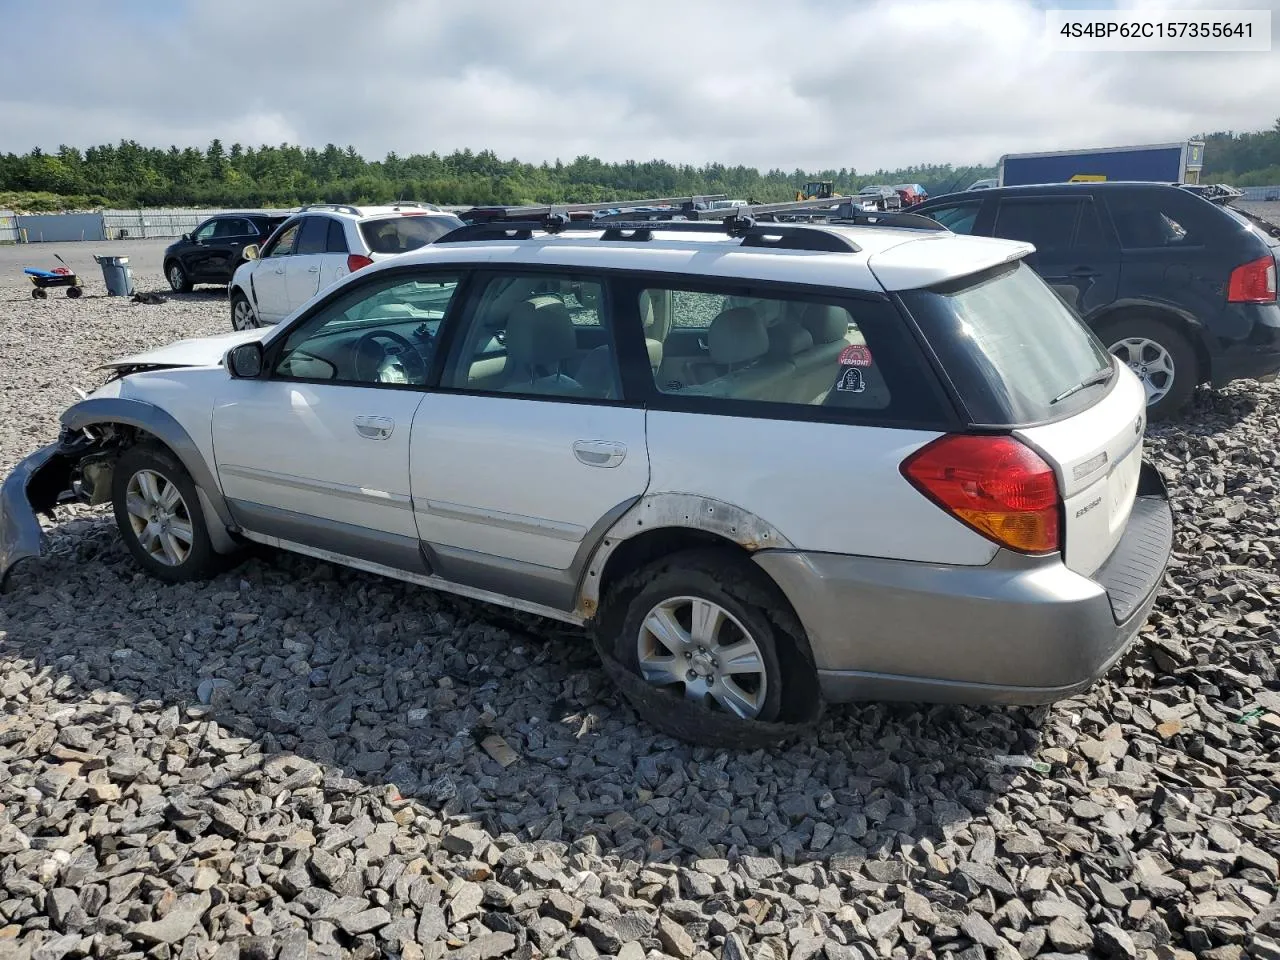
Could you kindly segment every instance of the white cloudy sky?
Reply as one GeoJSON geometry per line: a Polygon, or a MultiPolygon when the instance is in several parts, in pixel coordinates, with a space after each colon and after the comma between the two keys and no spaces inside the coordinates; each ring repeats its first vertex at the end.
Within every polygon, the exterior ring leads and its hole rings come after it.
{"type": "Polygon", "coordinates": [[[851,166],[864,171],[919,162],[990,162],[1007,152],[1181,139],[1204,131],[1268,129],[1280,114],[1280,40],[1269,54],[1054,53],[1045,41],[1043,7],[1280,8],[1280,0],[700,0],[45,0],[0,0],[0,112],[0,152],[134,139],[149,145],[228,143],[353,144],[368,157],[468,147],[537,162],[588,154],[611,160],[652,158],[806,169],[851,166]]]}

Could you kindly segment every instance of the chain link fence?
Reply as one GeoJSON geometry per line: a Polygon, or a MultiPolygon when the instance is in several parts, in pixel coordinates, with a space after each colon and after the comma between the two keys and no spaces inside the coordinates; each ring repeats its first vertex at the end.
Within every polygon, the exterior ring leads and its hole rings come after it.
{"type": "Polygon", "coordinates": [[[192,231],[205,219],[221,213],[253,213],[287,215],[289,210],[238,208],[233,210],[156,208],[152,209],[110,209],[102,211],[104,233],[107,239],[141,239],[177,237],[192,231]]]}

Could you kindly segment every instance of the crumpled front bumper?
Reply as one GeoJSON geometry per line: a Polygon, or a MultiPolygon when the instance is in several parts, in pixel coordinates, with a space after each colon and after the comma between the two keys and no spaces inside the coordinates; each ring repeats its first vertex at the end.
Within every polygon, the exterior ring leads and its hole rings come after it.
{"type": "Polygon", "coordinates": [[[62,444],[54,443],[35,451],[18,464],[0,486],[0,589],[4,585],[10,571],[21,560],[37,557],[41,554],[42,532],[36,513],[53,508],[70,483],[70,462],[61,452],[62,444]]]}

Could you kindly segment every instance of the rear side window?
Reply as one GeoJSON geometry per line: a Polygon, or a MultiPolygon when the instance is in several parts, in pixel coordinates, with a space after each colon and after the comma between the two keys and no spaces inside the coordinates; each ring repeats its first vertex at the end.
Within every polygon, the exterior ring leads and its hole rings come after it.
{"type": "Polygon", "coordinates": [[[399,215],[365,221],[360,224],[360,230],[365,242],[373,253],[396,254],[417,249],[464,225],[459,218],[451,216],[399,215]]]}
{"type": "Polygon", "coordinates": [[[993,233],[996,237],[1032,243],[1039,250],[1062,249],[1070,245],[1081,203],[1075,200],[1003,199],[999,204],[993,233]]]}
{"type": "Polygon", "coordinates": [[[349,252],[343,225],[339,220],[329,219],[325,252],[345,254],[349,252]]]}
{"type": "Polygon", "coordinates": [[[936,288],[911,291],[902,296],[943,365],[975,423],[1004,426],[1041,422],[1076,413],[1095,402],[1105,383],[1076,390],[1078,386],[1111,370],[1111,358],[1098,340],[1031,267],[1021,262],[936,288]]]}
{"type": "Polygon", "coordinates": [[[800,409],[844,411],[877,419],[907,421],[937,420],[941,408],[903,335],[900,319],[890,304],[734,289],[685,289],[657,284],[636,286],[633,296],[644,325],[655,390],[676,407],[684,410],[805,418],[800,409]]]}

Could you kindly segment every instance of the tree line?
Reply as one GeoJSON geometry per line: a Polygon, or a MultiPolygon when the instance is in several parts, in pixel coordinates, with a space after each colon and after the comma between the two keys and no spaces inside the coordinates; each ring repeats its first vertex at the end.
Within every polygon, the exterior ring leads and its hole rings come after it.
{"type": "MultiPolygon", "coordinates": [[[[744,165],[680,165],[658,160],[611,163],[587,156],[564,162],[534,164],[501,159],[493,151],[415,154],[402,157],[393,152],[381,160],[367,160],[354,147],[246,146],[213,140],[206,149],[146,147],[130,139],[82,149],[64,145],[56,151],[0,154],[0,204],[29,209],[166,206],[285,207],[320,201],[371,203],[404,199],[465,205],[609,201],[627,198],[719,194],[761,202],[790,199],[806,180],[831,180],[838,192],[853,192],[870,183],[919,183],[934,195],[961,189],[977,179],[996,175],[994,167],[929,164],[863,173],[851,168],[812,171],[772,169],[764,172],[744,165]]],[[[1207,135],[1203,180],[1247,185],[1280,183],[1280,122],[1270,130],[1251,133],[1219,132],[1207,135]]]]}

